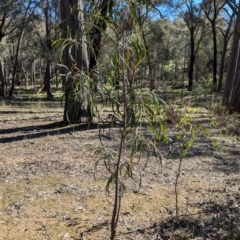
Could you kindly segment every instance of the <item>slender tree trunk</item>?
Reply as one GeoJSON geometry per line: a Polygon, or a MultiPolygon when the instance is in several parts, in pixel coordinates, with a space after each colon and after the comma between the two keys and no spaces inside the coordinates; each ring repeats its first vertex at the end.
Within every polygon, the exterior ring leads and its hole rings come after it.
{"type": "Polygon", "coordinates": [[[141,29],[142,38],[145,46],[146,48],[146,59],[148,67],[149,72],[148,76],[148,80],[150,87],[150,91],[153,91],[155,88],[155,81],[153,75],[153,69],[150,56],[149,51],[149,50],[146,38],[145,33],[143,29],[143,20],[140,14],[140,9],[138,12],[138,21],[140,25],[141,29]]]}
{"type": "Polygon", "coordinates": [[[97,64],[97,59],[99,55],[101,46],[102,38],[102,32],[106,31],[107,26],[106,22],[104,18],[106,17],[108,12],[112,7],[114,1],[112,0],[103,0],[100,7],[100,12],[101,18],[98,18],[95,20],[91,30],[90,36],[92,44],[92,48],[89,53],[89,70],[90,76],[93,80],[95,90],[97,89],[98,77],[96,71],[95,73],[95,68],[97,64]]]}
{"type": "Polygon", "coordinates": [[[188,79],[189,77],[188,87],[188,91],[192,91],[193,79],[194,68],[195,58],[195,46],[194,33],[194,29],[191,29],[190,32],[190,55],[189,70],[188,79]]]}
{"type": "Polygon", "coordinates": [[[219,1],[213,0],[209,1],[203,0],[203,5],[205,8],[204,10],[206,17],[209,21],[211,25],[212,34],[213,48],[213,67],[212,71],[213,77],[213,84],[212,89],[215,93],[217,90],[217,86],[218,82],[217,75],[218,66],[217,45],[217,29],[216,31],[217,18],[219,14],[221,9],[223,9],[224,5],[225,5],[225,1],[219,1]]]}
{"type": "Polygon", "coordinates": [[[15,56],[14,59],[13,67],[12,82],[11,87],[9,93],[10,98],[13,94],[15,88],[15,84],[17,77],[17,72],[19,65],[19,60],[20,50],[23,38],[25,31],[26,28],[28,23],[27,18],[28,13],[32,2],[30,0],[26,9],[22,22],[22,27],[20,35],[18,39],[16,50],[15,56]]]}
{"type": "Polygon", "coordinates": [[[223,104],[225,104],[230,111],[236,111],[240,112],[240,46],[240,3],[239,3],[237,19],[235,29],[234,35],[234,39],[231,53],[227,76],[223,98],[223,104]]]}
{"type": "Polygon", "coordinates": [[[49,20],[49,1],[47,0],[46,2],[46,6],[44,10],[45,19],[46,37],[46,46],[47,52],[46,69],[44,79],[44,90],[48,91],[47,92],[47,99],[52,100],[54,99],[51,89],[51,57],[52,47],[50,31],[49,20]]]}
{"type": "Polygon", "coordinates": [[[220,65],[219,70],[219,78],[218,83],[217,92],[221,92],[222,88],[222,84],[224,72],[225,66],[225,58],[227,50],[228,42],[227,43],[224,39],[224,45],[221,57],[220,65]]]}
{"type": "Polygon", "coordinates": [[[2,41],[3,37],[5,37],[5,34],[3,30],[5,28],[3,28],[5,23],[7,19],[7,13],[5,12],[3,12],[3,15],[1,20],[0,29],[0,44],[2,41]]]}
{"type": "Polygon", "coordinates": [[[26,68],[24,72],[24,70],[22,67],[22,72],[24,80],[25,80],[25,85],[27,89],[28,87],[28,71],[26,68]]]}
{"type": "Polygon", "coordinates": [[[216,21],[212,22],[212,26],[213,42],[213,49],[214,47],[213,52],[213,91],[215,92],[217,88],[217,35],[216,31],[215,22],[216,21]]]}
{"type": "Polygon", "coordinates": [[[18,78],[18,76],[17,72],[19,69],[19,61],[20,49],[24,34],[25,30],[25,28],[23,28],[17,43],[16,51],[15,56],[13,67],[12,80],[11,87],[9,93],[10,98],[13,94],[15,88],[15,84],[18,78]]]}
{"type": "Polygon", "coordinates": [[[6,97],[6,76],[4,68],[4,62],[0,56],[0,83],[1,81],[0,88],[0,96],[5,97],[6,97]]]}
{"type": "Polygon", "coordinates": [[[53,100],[54,98],[53,94],[52,96],[51,85],[50,81],[51,77],[51,61],[47,61],[46,69],[45,73],[44,82],[47,84],[45,85],[47,88],[47,99],[49,100],[53,100]]]}
{"type": "Polygon", "coordinates": [[[233,21],[235,14],[235,12],[234,11],[230,17],[230,20],[225,34],[224,34],[222,55],[221,54],[221,59],[219,71],[219,75],[218,88],[217,92],[221,92],[222,88],[222,84],[224,72],[225,66],[225,58],[229,41],[231,36],[232,36],[233,32],[231,34],[230,32],[233,21]]]}
{"type": "Polygon", "coordinates": [[[146,58],[149,72],[148,77],[148,81],[150,85],[150,89],[152,92],[155,88],[155,81],[153,75],[153,69],[150,56],[148,47],[147,46],[147,42],[144,31],[143,30],[142,28],[142,37],[144,44],[147,49],[146,50],[146,58]]]}
{"type": "Polygon", "coordinates": [[[35,61],[34,59],[31,67],[32,69],[31,73],[32,87],[35,87],[36,83],[36,75],[35,71],[36,73],[35,65],[35,61]]]}
{"type": "MultiPolygon", "coordinates": [[[[39,64],[39,79],[42,80],[42,59],[40,57],[39,64]]],[[[42,82],[41,80],[40,84],[41,86],[42,82]]],[[[39,84],[39,83],[40,82],[36,83],[39,84]]]]}

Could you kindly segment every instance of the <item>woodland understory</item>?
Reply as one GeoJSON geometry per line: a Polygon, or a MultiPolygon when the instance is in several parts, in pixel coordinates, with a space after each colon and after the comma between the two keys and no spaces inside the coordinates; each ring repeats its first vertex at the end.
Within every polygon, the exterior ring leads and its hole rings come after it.
{"type": "MultiPolygon", "coordinates": [[[[101,147],[98,125],[77,125],[67,126],[62,123],[62,108],[60,102],[13,100],[2,100],[0,106],[1,119],[0,124],[0,149],[1,153],[0,162],[1,173],[0,230],[0,239],[84,239],[109,239],[110,229],[110,220],[113,204],[113,189],[105,191],[109,174],[103,163],[96,165],[98,158],[93,150],[101,147]]],[[[116,239],[240,239],[240,204],[239,183],[240,177],[239,158],[240,154],[239,141],[239,115],[227,115],[216,101],[212,106],[204,104],[205,97],[200,97],[196,100],[190,96],[184,98],[184,104],[178,103],[173,106],[190,115],[192,120],[207,128],[214,125],[207,134],[198,135],[193,146],[183,160],[178,186],[179,216],[177,220],[175,212],[176,208],[175,201],[174,185],[180,157],[175,132],[178,119],[173,115],[167,126],[169,134],[173,138],[171,143],[160,143],[159,149],[162,155],[162,166],[151,153],[149,157],[143,154],[140,164],[133,165],[133,174],[131,179],[127,178],[123,180],[126,187],[123,196],[120,216],[116,239]],[[192,102],[188,106],[185,102],[192,102]]],[[[109,129],[106,124],[105,130],[100,132],[103,143],[116,149],[119,142],[118,127],[109,129]]],[[[107,108],[102,110],[102,115],[107,124],[109,112],[107,108]]],[[[129,157],[126,148],[122,158],[129,157]]]]}

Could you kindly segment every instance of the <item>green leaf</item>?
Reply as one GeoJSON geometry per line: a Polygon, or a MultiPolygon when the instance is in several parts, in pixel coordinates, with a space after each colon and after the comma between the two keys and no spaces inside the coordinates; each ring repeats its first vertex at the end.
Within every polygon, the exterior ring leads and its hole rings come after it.
{"type": "Polygon", "coordinates": [[[222,137],[223,137],[223,135],[222,131],[220,131],[219,136],[222,137]]]}
{"type": "Polygon", "coordinates": [[[217,125],[216,119],[215,121],[214,119],[211,123],[213,127],[216,127],[217,125]]]}
{"type": "Polygon", "coordinates": [[[52,43],[53,48],[56,49],[62,47],[65,41],[65,39],[61,38],[56,40],[52,43]]]}
{"type": "Polygon", "coordinates": [[[182,157],[186,157],[187,153],[187,150],[185,148],[182,153],[182,157]]]}
{"type": "Polygon", "coordinates": [[[110,190],[110,185],[115,183],[114,179],[115,181],[114,174],[111,174],[111,175],[107,182],[105,190],[108,194],[110,190]]]}
{"type": "Polygon", "coordinates": [[[179,134],[176,136],[177,140],[179,140],[179,141],[183,139],[183,135],[179,134]]]}
{"type": "Polygon", "coordinates": [[[193,145],[193,140],[191,139],[184,144],[184,148],[187,149],[191,148],[193,145]]]}
{"type": "Polygon", "coordinates": [[[126,173],[128,177],[132,178],[133,175],[131,166],[128,162],[126,165],[126,173]]]}
{"type": "Polygon", "coordinates": [[[210,129],[206,128],[205,131],[205,135],[208,136],[210,135],[210,129]]]}
{"type": "Polygon", "coordinates": [[[202,130],[202,127],[198,122],[197,126],[197,130],[200,130],[198,131],[202,130]]]}
{"type": "Polygon", "coordinates": [[[216,140],[215,140],[212,141],[212,145],[215,149],[218,145],[216,140]]]}
{"type": "Polygon", "coordinates": [[[227,146],[223,146],[222,148],[222,152],[227,152],[227,146]]]}

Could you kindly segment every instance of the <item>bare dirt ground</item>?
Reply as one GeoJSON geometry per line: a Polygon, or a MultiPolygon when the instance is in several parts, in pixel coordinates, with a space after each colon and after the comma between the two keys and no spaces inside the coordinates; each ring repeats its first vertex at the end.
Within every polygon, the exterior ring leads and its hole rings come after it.
{"type": "MultiPolygon", "coordinates": [[[[27,103],[9,100],[0,102],[0,240],[23,239],[28,240],[59,239],[109,239],[111,215],[113,207],[113,192],[106,194],[105,188],[109,175],[103,164],[99,165],[94,179],[94,168],[97,159],[90,150],[100,146],[99,133],[96,127],[76,126],[65,126],[61,124],[62,116],[62,110],[58,103],[27,103]]],[[[146,160],[141,163],[133,169],[134,175],[132,180],[126,180],[127,189],[124,195],[116,239],[137,239],[141,240],[154,239],[240,239],[240,145],[237,136],[239,132],[239,117],[232,120],[221,116],[217,121],[221,123],[207,136],[201,136],[197,138],[193,147],[184,159],[179,182],[179,195],[180,219],[175,219],[175,204],[174,183],[179,162],[178,154],[168,159],[170,146],[166,144],[162,146],[162,153],[164,157],[162,170],[160,164],[151,156],[146,167],[142,172],[146,160]],[[220,144],[214,148],[212,144],[214,138],[220,144]],[[141,172],[141,187],[139,190],[139,176],[141,172]],[[231,134],[226,134],[227,128],[231,129],[231,134]],[[220,131],[224,134],[219,135],[220,131]]],[[[204,108],[189,108],[187,110],[193,119],[203,125],[207,125],[216,117],[204,108]]],[[[103,138],[109,146],[118,144],[115,138],[103,138]]],[[[174,124],[169,124],[169,134],[174,131],[174,124]]]]}

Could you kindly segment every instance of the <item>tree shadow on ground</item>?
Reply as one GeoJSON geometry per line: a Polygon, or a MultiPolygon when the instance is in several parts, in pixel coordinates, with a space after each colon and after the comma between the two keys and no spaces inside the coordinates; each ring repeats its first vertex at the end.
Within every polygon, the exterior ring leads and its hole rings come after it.
{"type": "Polygon", "coordinates": [[[23,108],[31,106],[38,107],[39,105],[46,106],[49,108],[54,108],[63,106],[63,104],[60,97],[55,97],[55,100],[50,100],[46,98],[39,98],[35,97],[37,98],[0,98],[0,104],[1,102],[2,106],[9,107],[15,107],[19,109],[23,109],[23,108]]]}
{"type": "MultiPolygon", "coordinates": [[[[33,114],[33,111],[29,110],[23,111],[24,110],[15,111],[17,110],[13,111],[2,111],[1,109],[0,114],[2,115],[17,114],[33,114]]],[[[46,110],[46,111],[37,112],[36,114],[45,114],[50,112],[46,110]]],[[[55,113],[57,114],[60,112],[56,111],[52,111],[51,109],[51,113],[55,113]]],[[[4,122],[11,121],[13,120],[2,120],[4,122]]],[[[31,118],[33,119],[37,119],[40,117],[33,117],[35,118],[31,118]]],[[[47,118],[46,116],[45,118],[47,118]]],[[[24,120],[23,118],[22,120],[24,120]]]]}
{"type": "MultiPolygon", "coordinates": [[[[239,160],[240,152],[239,145],[232,146],[232,143],[225,143],[221,145],[221,141],[218,147],[213,147],[213,140],[208,137],[201,138],[201,137],[194,140],[193,146],[189,149],[184,159],[185,161],[189,158],[194,158],[196,157],[205,159],[206,157],[212,160],[207,164],[211,164],[213,171],[222,172],[226,174],[236,173],[240,172],[240,164],[239,160]],[[224,146],[226,146],[226,150],[222,151],[224,146]]],[[[161,143],[161,146],[165,146],[165,148],[169,147],[169,154],[168,159],[173,160],[179,160],[181,156],[181,148],[179,147],[182,143],[172,137],[172,143],[168,144],[161,143]]]]}
{"type": "Polygon", "coordinates": [[[240,193],[236,193],[230,196],[229,195],[219,203],[211,201],[199,204],[200,210],[196,216],[192,215],[186,216],[182,216],[177,219],[174,216],[168,219],[154,224],[147,229],[143,229],[143,234],[151,235],[155,237],[150,239],[160,239],[165,240],[174,239],[213,239],[240,240],[240,193]]]}
{"type": "Polygon", "coordinates": [[[74,132],[90,130],[95,130],[100,128],[103,129],[107,129],[112,128],[112,125],[109,123],[98,124],[94,123],[90,124],[86,124],[70,125],[66,124],[62,121],[58,122],[55,122],[47,124],[37,125],[32,125],[21,127],[2,129],[0,131],[0,135],[3,135],[0,139],[0,143],[7,143],[15,141],[19,141],[29,139],[33,139],[40,138],[42,137],[51,135],[52,136],[64,134],[70,134],[74,132]],[[7,136],[5,137],[4,135],[12,134],[13,133],[18,133],[17,135],[13,136],[7,136]]]}
{"type": "Polygon", "coordinates": [[[239,151],[234,152],[232,153],[228,153],[232,155],[230,156],[234,156],[236,157],[226,158],[222,157],[220,158],[216,158],[215,156],[215,160],[213,164],[213,170],[216,171],[221,171],[225,173],[226,174],[231,174],[236,173],[240,171],[239,158],[239,151]]]}

